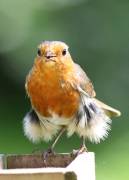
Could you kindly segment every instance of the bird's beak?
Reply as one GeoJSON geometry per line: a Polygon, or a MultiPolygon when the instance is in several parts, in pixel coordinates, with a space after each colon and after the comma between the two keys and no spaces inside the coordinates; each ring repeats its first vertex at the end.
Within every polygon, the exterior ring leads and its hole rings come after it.
{"type": "Polygon", "coordinates": [[[55,61],[56,54],[55,54],[52,52],[51,51],[47,51],[45,55],[46,59],[46,61],[55,61]]]}

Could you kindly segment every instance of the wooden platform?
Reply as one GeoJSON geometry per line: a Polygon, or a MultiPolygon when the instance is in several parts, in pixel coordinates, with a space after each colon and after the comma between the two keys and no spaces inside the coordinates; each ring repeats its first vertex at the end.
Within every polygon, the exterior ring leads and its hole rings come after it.
{"type": "Polygon", "coordinates": [[[35,154],[25,155],[6,155],[8,156],[2,155],[0,157],[0,180],[52,180],[95,180],[95,160],[94,153],[90,152],[86,152],[82,154],[81,154],[76,157],[72,156],[69,154],[60,154],[50,155],[45,162],[41,154],[33,155],[35,154]]]}

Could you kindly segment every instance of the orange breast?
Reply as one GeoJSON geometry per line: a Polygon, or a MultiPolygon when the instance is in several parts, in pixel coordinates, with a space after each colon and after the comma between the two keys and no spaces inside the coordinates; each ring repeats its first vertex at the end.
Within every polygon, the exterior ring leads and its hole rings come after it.
{"type": "Polygon", "coordinates": [[[27,79],[26,84],[27,91],[31,101],[32,105],[41,115],[46,116],[46,117],[51,116],[51,112],[53,112],[63,117],[71,117],[75,114],[77,110],[79,105],[79,101],[80,97],[77,91],[72,88],[70,84],[63,82],[63,86],[61,83],[61,77],[60,75],[55,68],[51,67],[47,68],[42,68],[42,66],[39,61],[39,63],[34,66],[32,70],[27,79]]]}

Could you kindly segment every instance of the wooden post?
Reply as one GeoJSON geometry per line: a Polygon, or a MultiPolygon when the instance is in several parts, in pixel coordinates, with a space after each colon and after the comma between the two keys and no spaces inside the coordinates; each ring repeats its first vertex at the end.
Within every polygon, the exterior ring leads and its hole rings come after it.
{"type": "MultiPolygon", "coordinates": [[[[72,156],[69,154],[60,154],[50,155],[47,160],[48,161],[44,163],[42,155],[9,155],[6,157],[7,161],[7,169],[4,169],[4,166],[2,165],[3,169],[0,170],[0,180],[51,180],[95,180],[95,166],[94,153],[90,152],[84,152],[76,157],[72,156]]],[[[3,161],[1,157],[0,161],[3,161]]]]}
{"type": "Polygon", "coordinates": [[[0,154],[0,169],[5,169],[6,167],[6,156],[4,154],[0,154]]]}

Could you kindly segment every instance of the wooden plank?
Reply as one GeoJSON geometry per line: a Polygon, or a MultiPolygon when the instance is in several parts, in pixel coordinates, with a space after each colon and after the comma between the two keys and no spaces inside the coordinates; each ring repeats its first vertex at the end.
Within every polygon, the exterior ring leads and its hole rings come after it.
{"type": "Polygon", "coordinates": [[[65,168],[39,168],[35,169],[14,169],[4,170],[0,170],[0,180],[29,180],[27,179],[32,180],[77,180],[76,174],[73,172],[69,172],[71,171],[67,172],[66,173],[65,168]]]}
{"type": "Polygon", "coordinates": [[[0,180],[65,180],[64,177],[63,173],[44,173],[30,174],[24,173],[26,174],[7,174],[9,175],[5,174],[1,174],[0,176],[0,180]]]}
{"type": "Polygon", "coordinates": [[[9,155],[5,158],[7,158],[7,169],[24,168],[33,168],[50,167],[65,167],[76,157],[70,154],[50,154],[47,158],[45,162],[42,154],[36,154],[38,155],[32,154],[29,155],[9,155]]]}

